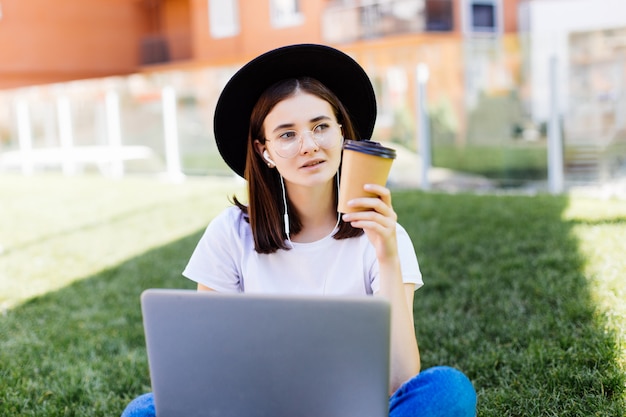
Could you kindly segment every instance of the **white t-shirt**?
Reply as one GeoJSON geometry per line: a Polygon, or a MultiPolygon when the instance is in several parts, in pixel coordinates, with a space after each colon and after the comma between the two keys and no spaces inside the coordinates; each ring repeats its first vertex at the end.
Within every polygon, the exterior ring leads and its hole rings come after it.
{"type": "MultiPolygon", "coordinates": [[[[210,223],[194,251],[183,273],[185,277],[220,292],[234,292],[305,295],[327,294],[338,295],[362,295],[375,293],[379,287],[379,268],[374,249],[365,235],[354,238],[336,240],[331,235],[312,243],[294,243],[291,250],[280,250],[271,254],[260,254],[255,251],[251,228],[240,209],[234,206],[225,210],[210,223]]],[[[423,285],[421,273],[412,243],[405,229],[397,224],[397,235],[403,281],[415,284],[416,289],[423,285]]]]}

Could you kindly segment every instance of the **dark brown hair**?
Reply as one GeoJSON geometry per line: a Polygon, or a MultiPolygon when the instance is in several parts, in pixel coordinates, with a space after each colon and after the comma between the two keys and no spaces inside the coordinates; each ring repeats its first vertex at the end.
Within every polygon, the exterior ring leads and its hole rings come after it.
{"type": "MultiPolygon", "coordinates": [[[[317,96],[330,104],[338,123],[341,124],[346,139],[359,139],[346,109],[336,96],[320,82],[310,77],[302,77],[283,80],[271,86],[261,95],[251,114],[246,156],[246,166],[244,176],[248,183],[248,206],[243,204],[233,197],[234,203],[246,214],[252,230],[256,252],[266,254],[275,252],[279,249],[291,249],[285,243],[287,236],[284,230],[282,188],[278,171],[268,167],[256,150],[253,142],[258,139],[261,143],[265,143],[263,124],[266,117],[276,104],[300,91],[317,96]]],[[[341,220],[339,224],[339,230],[332,236],[336,239],[344,239],[362,235],[364,230],[355,228],[341,220]]],[[[289,228],[292,234],[296,234],[303,229],[299,214],[286,195],[289,215],[289,228]]],[[[337,202],[337,188],[335,184],[335,205],[337,202]]]]}

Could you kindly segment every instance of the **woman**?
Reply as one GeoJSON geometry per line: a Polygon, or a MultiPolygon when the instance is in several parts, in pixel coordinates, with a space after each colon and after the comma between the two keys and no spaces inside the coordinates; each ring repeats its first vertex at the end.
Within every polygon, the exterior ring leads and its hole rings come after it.
{"type": "MultiPolygon", "coordinates": [[[[223,90],[216,108],[214,127],[218,149],[228,165],[248,181],[248,205],[238,201],[211,222],[182,274],[197,283],[199,291],[296,294],[370,295],[387,298],[391,306],[391,333],[390,416],[475,416],[476,394],[469,380],[460,372],[448,367],[433,368],[420,373],[420,362],[413,321],[413,294],[423,283],[413,246],[405,230],[398,224],[387,187],[369,184],[364,188],[375,197],[353,199],[349,204],[362,211],[345,214],[336,213],[343,140],[371,136],[376,115],[375,97],[369,78],[356,62],[338,50],[320,45],[293,45],[268,52],[253,60],[237,72],[223,90]]],[[[124,416],[153,415],[152,395],[148,394],[133,401],[125,411],[124,416]]]]}

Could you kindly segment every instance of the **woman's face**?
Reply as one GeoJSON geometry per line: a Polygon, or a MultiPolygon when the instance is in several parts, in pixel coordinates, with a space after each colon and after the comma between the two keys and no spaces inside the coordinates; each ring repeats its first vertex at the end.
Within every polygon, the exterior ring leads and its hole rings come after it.
{"type": "Polygon", "coordinates": [[[304,186],[312,186],[325,184],[334,177],[340,164],[343,139],[341,129],[337,122],[331,105],[326,101],[314,95],[302,92],[297,93],[276,104],[270,113],[266,116],[263,127],[266,140],[265,144],[257,143],[257,147],[261,154],[266,150],[277,169],[287,182],[304,186]]]}

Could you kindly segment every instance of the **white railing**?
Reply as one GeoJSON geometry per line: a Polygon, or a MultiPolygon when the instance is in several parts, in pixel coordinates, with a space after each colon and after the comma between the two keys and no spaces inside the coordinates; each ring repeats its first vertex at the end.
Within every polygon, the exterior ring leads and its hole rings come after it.
{"type": "MultiPolygon", "coordinates": [[[[548,62],[525,62],[527,42],[508,42],[505,47],[495,38],[490,49],[473,48],[467,44],[410,45],[359,52],[358,56],[375,85],[379,108],[374,139],[393,142],[420,153],[429,146],[422,142],[425,131],[430,136],[433,165],[438,166],[439,152],[455,147],[465,160],[473,146],[505,149],[506,159],[502,164],[515,164],[519,148],[548,153],[548,138],[563,142],[561,160],[566,182],[597,182],[626,177],[626,130],[624,112],[626,101],[625,58],[615,55],[610,79],[605,77],[597,88],[591,83],[576,83],[569,87],[566,77],[559,77],[552,95],[560,94],[551,108],[549,94],[533,95],[533,88],[540,84],[546,91],[551,84],[525,72],[530,67],[545,65],[548,74],[548,62]],[[418,68],[427,69],[427,83],[420,83],[418,68]],[[455,54],[464,58],[451,65],[447,58],[455,54]],[[612,86],[608,97],[605,86],[612,86]],[[535,108],[552,110],[539,112],[535,108]]],[[[71,176],[91,171],[117,177],[131,173],[154,173],[175,179],[185,175],[233,175],[219,155],[213,137],[212,122],[214,106],[221,90],[237,67],[209,67],[176,71],[148,73],[0,91],[0,172],[21,172],[25,174],[54,170],[71,176]]],[[[596,67],[586,65],[584,76],[595,82],[596,67]]],[[[596,70],[604,74],[608,64],[601,60],[596,70]]],[[[474,168],[486,161],[482,159],[467,164],[474,168]]],[[[569,66],[568,61],[558,59],[558,65],[569,66]]],[[[539,168],[547,171],[547,157],[539,168]]]]}

